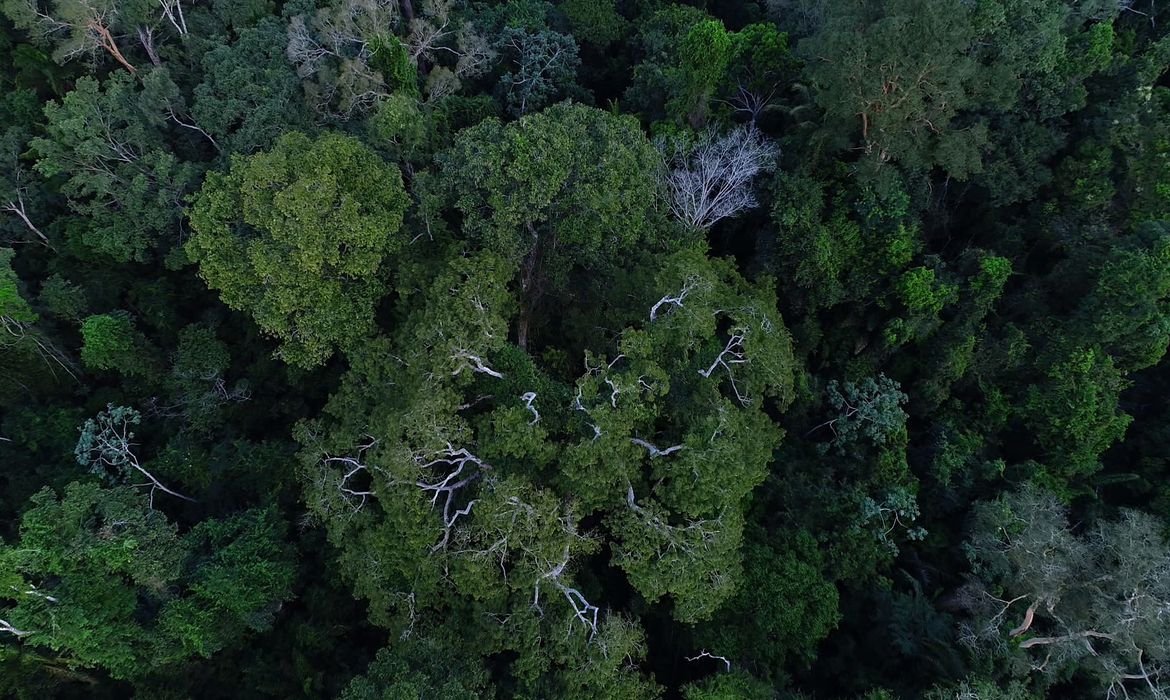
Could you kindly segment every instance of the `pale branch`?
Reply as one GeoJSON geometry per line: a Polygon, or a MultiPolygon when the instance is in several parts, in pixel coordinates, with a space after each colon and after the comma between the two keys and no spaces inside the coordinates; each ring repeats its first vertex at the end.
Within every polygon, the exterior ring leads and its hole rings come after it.
{"type": "Polygon", "coordinates": [[[88,456],[90,460],[115,469],[129,467],[146,478],[147,482],[135,486],[150,486],[149,508],[153,510],[153,501],[156,490],[194,504],[196,500],[171,489],[164,484],[141,464],[133,450],[132,435],[129,431],[130,424],[125,420],[116,425],[111,421],[106,428],[96,435],[88,456]]]}
{"type": "Polygon", "coordinates": [[[529,391],[520,396],[521,400],[525,402],[525,407],[532,413],[533,417],[529,424],[530,425],[534,425],[541,420],[541,416],[538,410],[535,408],[534,403],[537,397],[537,393],[529,391]]]}
{"type": "Polygon", "coordinates": [[[627,492],[627,505],[640,519],[645,526],[659,535],[662,539],[662,545],[658,547],[657,554],[659,561],[672,552],[680,552],[685,556],[693,556],[698,549],[708,549],[718,536],[723,523],[723,515],[715,519],[690,520],[684,525],[672,525],[650,510],[637,504],[633,487],[629,484],[627,492]]]}
{"type": "Polygon", "coordinates": [[[173,108],[168,107],[168,112],[171,119],[178,125],[185,128],[196,131],[205,137],[218,151],[222,152],[222,149],[214,137],[194,122],[188,123],[181,120],[173,108]]]}
{"type": "Polygon", "coordinates": [[[449,442],[446,448],[426,456],[416,456],[416,462],[421,472],[438,471],[438,479],[420,479],[415,482],[416,486],[431,495],[430,503],[433,508],[442,497],[443,503],[441,516],[443,525],[443,534],[441,540],[432,547],[432,551],[437,551],[446,547],[449,541],[452,527],[463,517],[468,515],[477,500],[471,500],[462,508],[457,507],[456,501],[463,489],[484,476],[491,466],[465,449],[455,449],[449,442]]]}
{"type": "Polygon", "coordinates": [[[681,444],[674,445],[664,449],[660,449],[650,442],[637,438],[631,438],[631,443],[647,450],[651,459],[667,456],[676,452],[683,450],[685,446],[681,444]]]}
{"type": "Polygon", "coordinates": [[[457,376],[466,369],[471,369],[473,372],[486,374],[495,378],[504,378],[503,374],[492,369],[481,357],[466,350],[458,350],[451,355],[451,359],[459,362],[455,370],[451,372],[451,376],[457,376]]]}
{"type": "Polygon", "coordinates": [[[731,670],[731,662],[726,657],[712,654],[705,650],[701,650],[699,654],[691,657],[685,657],[686,660],[693,662],[698,661],[704,658],[708,658],[720,661],[724,663],[728,672],[731,670]]]}
{"type": "Polygon", "coordinates": [[[1086,640],[1090,638],[1097,638],[1111,640],[1116,640],[1115,635],[1091,630],[1077,632],[1058,636],[1044,637],[1035,637],[1024,641],[1019,644],[1020,649],[1026,649],[1038,646],[1043,646],[1061,643],[1071,641],[1086,640]]]}
{"type": "Polygon", "coordinates": [[[596,606],[591,604],[579,590],[564,583],[561,578],[570,560],[570,546],[566,544],[562,559],[549,570],[541,575],[537,580],[534,586],[534,595],[532,605],[538,612],[543,612],[539,603],[541,581],[547,581],[562,593],[574,611],[574,619],[581,622],[590,632],[588,637],[592,638],[596,633],[600,609],[596,606]]]}
{"type": "Polygon", "coordinates": [[[156,67],[161,66],[161,61],[158,55],[154,40],[154,27],[139,26],[137,29],[137,35],[141,44],[152,64],[156,67]]]}
{"type": "Polygon", "coordinates": [[[181,0],[159,0],[164,16],[174,27],[179,34],[184,36],[188,34],[188,31],[183,12],[181,0]]]}
{"type": "Polygon", "coordinates": [[[17,191],[15,199],[0,205],[0,211],[6,211],[13,214],[19,218],[28,230],[37,236],[46,247],[53,249],[53,247],[48,239],[31,220],[27,213],[26,207],[21,192],[17,191]]]}
{"type": "Polygon", "coordinates": [[[36,586],[31,584],[27,584],[27,590],[21,591],[16,586],[10,586],[10,589],[16,592],[42,599],[54,604],[56,604],[60,602],[58,598],[44,593],[38,590],[36,586]]]}
{"type": "Polygon", "coordinates": [[[32,631],[20,630],[4,619],[0,619],[0,633],[9,633],[19,638],[22,637],[27,636],[33,633],[32,631]]]}
{"type": "Polygon", "coordinates": [[[706,370],[699,370],[698,373],[705,378],[710,378],[715,371],[721,367],[727,370],[733,392],[742,405],[746,406],[751,404],[751,399],[741,394],[736,382],[733,366],[747,364],[748,362],[744,346],[747,335],[747,331],[741,328],[734,329],[724,348],[706,370]]]}
{"type": "Polygon", "coordinates": [[[697,288],[700,280],[697,276],[692,276],[685,281],[680,291],[673,295],[665,295],[650,308],[649,317],[650,322],[655,322],[660,309],[664,305],[668,305],[679,308],[683,308],[683,302],[689,294],[697,288]]]}

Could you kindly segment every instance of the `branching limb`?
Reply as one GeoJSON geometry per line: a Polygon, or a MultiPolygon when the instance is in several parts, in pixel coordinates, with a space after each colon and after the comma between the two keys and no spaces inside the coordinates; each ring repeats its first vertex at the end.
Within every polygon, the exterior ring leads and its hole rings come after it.
{"type": "Polygon", "coordinates": [[[443,534],[441,540],[432,547],[432,551],[437,551],[446,547],[450,538],[451,530],[459,519],[470,514],[472,508],[477,501],[473,499],[461,508],[455,504],[463,489],[481,478],[491,466],[465,449],[456,449],[448,443],[445,449],[426,457],[416,457],[419,469],[425,473],[437,472],[440,478],[420,479],[414,483],[417,487],[431,494],[430,502],[433,508],[441,498],[443,500],[442,513],[443,534]]]}
{"type": "Polygon", "coordinates": [[[667,305],[679,308],[683,308],[683,302],[688,295],[698,287],[700,281],[698,277],[692,276],[687,279],[680,291],[673,295],[668,295],[664,296],[650,308],[649,319],[651,322],[655,321],[661,307],[667,305]]]}
{"type": "Polygon", "coordinates": [[[22,637],[27,636],[33,633],[32,631],[22,630],[18,629],[4,619],[0,619],[0,633],[9,633],[19,638],[22,637]]]}
{"type": "Polygon", "coordinates": [[[704,658],[708,658],[720,661],[724,663],[728,672],[731,670],[731,662],[726,657],[712,654],[705,650],[701,650],[700,653],[695,656],[689,657],[684,657],[689,661],[694,662],[704,658]]]}
{"type": "Polygon", "coordinates": [[[682,450],[686,447],[681,444],[674,445],[664,449],[660,449],[656,446],[649,442],[638,438],[631,438],[631,443],[635,445],[646,449],[652,459],[664,457],[682,450]]]}
{"type": "Polygon", "coordinates": [[[529,391],[520,397],[525,403],[525,407],[533,414],[533,418],[529,423],[529,425],[534,425],[540,421],[541,417],[539,411],[535,408],[534,403],[537,397],[537,393],[529,391]]]}

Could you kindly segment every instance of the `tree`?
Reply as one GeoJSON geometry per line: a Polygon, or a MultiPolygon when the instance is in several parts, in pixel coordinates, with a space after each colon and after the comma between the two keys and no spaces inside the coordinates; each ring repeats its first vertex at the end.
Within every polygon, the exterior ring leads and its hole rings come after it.
{"type": "Polygon", "coordinates": [[[81,360],[87,367],[98,370],[113,370],[129,376],[149,377],[153,371],[150,360],[151,349],[145,336],[135,329],[129,314],[123,311],[88,316],[81,324],[82,341],[81,360]]]}
{"type": "Polygon", "coordinates": [[[1123,511],[1117,520],[1099,522],[1082,535],[1071,532],[1067,509],[1053,496],[1032,486],[976,508],[968,550],[975,578],[965,597],[973,618],[965,628],[966,642],[984,653],[999,650],[1024,658],[1028,669],[1054,679],[1075,668],[1113,697],[1133,690],[1161,698],[1165,693],[1164,668],[1170,655],[1164,610],[1170,602],[1170,551],[1164,539],[1160,521],[1137,511],[1123,511]]]}
{"type": "Polygon", "coordinates": [[[132,408],[110,405],[93,419],[88,419],[81,428],[81,434],[74,452],[78,463],[102,477],[124,483],[146,477],[145,486],[150,486],[148,506],[152,509],[156,490],[186,501],[194,500],[167,487],[141,464],[136,454],[133,428],[141,422],[141,414],[132,408]]]}
{"type": "Polygon", "coordinates": [[[38,326],[39,316],[22,294],[20,281],[11,265],[14,255],[13,249],[0,248],[0,332],[0,362],[4,368],[3,377],[8,386],[29,389],[25,382],[33,371],[29,364],[47,368],[52,376],[59,370],[66,376],[76,378],[74,364],[38,326]]]}
{"type": "Polygon", "coordinates": [[[114,0],[53,0],[43,12],[37,0],[5,0],[3,10],[17,26],[46,43],[57,43],[53,58],[62,63],[84,55],[94,58],[103,51],[129,73],[136,74],[137,68],[129,62],[118,44],[118,35],[137,19],[134,4],[118,2],[114,0]]]}
{"type": "Polygon", "coordinates": [[[816,100],[837,129],[851,135],[859,133],[861,146],[880,161],[896,160],[911,168],[924,170],[937,163],[953,176],[961,179],[980,169],[980,152],[987,140],[986,127],[951,125],[961,111],[994,97],[982,85],[989,77],[971,54],[977,39],[968,7],[959,2],[925,2],[921,0],[885,0],[871,3],[843,3],[833,5],[827,23],[813,37],[801,43],[799,52],[808,58],[805,74],[817,89],[816,100]]]}
{"type": "Polygon", "coordinates": [[[271,513],[251,512],[222,521],[206,521],[184,537],[160,512],[146,506],[140,493],[128,487],[104,489],[92,484],[72,483],[59,498],[47,488],[33,497],[30,509],[22,517],[19,543],[0,548],[5,579],[0,598],[11,602],[3,612],[5,631],[30,648],[56,651],[67,666],[103,669],[116,679],[138,678],[237,641],[246,631],[267,629],[272,611],[291,596],[291,560],[271,513]]]}
{"type": "Polygon", "coordinates": [[[35,220],[43,203],[44,197],[31,169],[24,163],[23,153],[31,136],[20,128],[11,128],[0,134],[0,161],[3,165],[4,174],[0,176],[0,210],[15,218],[19,228],[35,236],[35,240],[47,246],[51,246],[51,242],[38,226],[35,220]]]}
{"type": "Polygon", "coordinates": [[[759,173],[773,171],[780,151],[753,126],[736,128],[721,137],[710,131],[703,133],[694,144],[676,143],[668,163],[669,170],[666,176],[666,185],[671,195],[671,211],[684,225],[704,231],[722,219],[732,217],[759,205],[752,189],[752,181],[759,173]]]}
{"type": "Polygon", "coordinates": [[[574,82],[580,61],[576,42],[569,36],[548,30],[530,32],[517,28],[506,28],[498,41],[499,50],[514,68],[501,75],[500,86],[504,96],[504,102],[510,113],[519,116],[536,111],[566,94],[574,82]]]}
{"type": "Polygon", "coordinates": [[[456,16],[451,0],[427,0],[416,11],[412,3],[400,6],[400,0],[340,0],[311,14],[293,16],[289,26],[287,52],[289,60],[297,65],[299,77],[307,80],[305,87],[309,101],[317,111],[346,119],[359,115],[396,93],[413,96],[419,95],[420,72],[427,77],[426,88],[429,99],[436,100],[459,89],[461,80],[476,77],[490,68],[495,55],[485,38],[478,34],[472,25],[456,16]]]}
{"type": "Polygon", "coordinates": [[[308,368],[325,362],[336,347],[350,347],[374,330],[374,307],[384,293],[384,261],[404,244],[401,226],[407,202],[400,173],[355,139],[332,133],[313,140],[296,132],[284,135],[270,152],[235,158],[227,174],[211,173],[194,202],[190,220],[195,231],[185,250],[200,266],[200,274],[231,308],[249,311],[263,330],[282,341],[279,354],[290,363],[308,368]]]}
{"type": "Polygon", "coordinates": [[[194,122],[209,133],[226,153],[248,154],[271,148],[281,134],[291,130],[307,129],[312,122],[298,97],[301,90],[300,80],[284,54],[288,39],[285,25],[275,17],[266,17],[254,26],[243,30],[234,44],[219,44],[202,56],[202,82],[195,87],[191,110],[194,122]],[[258,85],[264,86],[263,90],[253,89],[258,85]]]}
{"type": "Polygon", "coordinates": [[[437,156],[439,171],[427,185],[433,207],[445,205],[462,217],[462,235],[482,248],[494,252],[515,266],[522,309],[516,330],[519,347],[525,348],[538,305],[546,293],[563,293],[573,268],[604,269],[618,265],[622,256],[640,249],[658,253],[675,245],[655,205],[661,196],[656,175],[659,158],[634,121],[580,105],[561,104],[506,125],[490,119],[460,133],[451,149],[437,156]]]}
{"type": "Polygon", "coordinates": [[[145,261],[150,250],[176,244],[182,200],[193,186],[199,168],[178,160],[164,145],[164,105],[153,103],[151,93],[138,91],[137,80],[125,74],[114,74],[103,84],[84,76],[61,101],[46,104],[46,136],[33,139],[30,144],[37,157],[35,169],[47,178],[66,177],[62,190],[79,219],[73,222],[82,244],[117,261],[145,261]]]}

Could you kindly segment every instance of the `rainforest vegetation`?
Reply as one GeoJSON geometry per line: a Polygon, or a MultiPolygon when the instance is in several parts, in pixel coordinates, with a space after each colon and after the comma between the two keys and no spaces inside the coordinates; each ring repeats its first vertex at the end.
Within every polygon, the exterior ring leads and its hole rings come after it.
{"type": "Polygon", "coordinates": [[[15,698],[148,698],[843,700],[1161,699],[1170,697],[1170,116],[1170,1],[1130,0],[0,0],[0,695],[15,698]]]}

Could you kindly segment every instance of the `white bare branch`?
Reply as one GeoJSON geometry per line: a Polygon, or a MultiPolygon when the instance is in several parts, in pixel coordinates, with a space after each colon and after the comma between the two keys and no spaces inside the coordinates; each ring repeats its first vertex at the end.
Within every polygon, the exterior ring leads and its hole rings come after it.
{"type": "Polygon", "coordinates": [[[684,283],[680,291],[673,295],[665,295],[650,308],[649,317],[650,322],[655,322],[660,309],[664,305],[668,305],[679,308],[683,308],[683,302],[689,294],[699,286],[700,280],[697,276],[690,276],[684,283]]]}
{"type": "Polygon", "coordinates": [[[322,460],[322,480],[330,483],[341,495],[343,500],[356,512],[360,512],[366,504],[368,499],[377,495],[372,487],[354,487],[351,482],[362,475],[368,478],[371,470],[363,460],[364,453],[375,446],[379,442],[374,438],[367,435],[367,441],[358,447],[356,456],[325,456],[322,460]],[[340,474],[336,468],[340,467],[340,474]]]}
{"type": "Polygon", "coordinates": [[[520,397],[525,403],[525,407],[533,414],[533,418],[529,423],[529,425],[534,425],[540,421],[541,417],[539,411],[535,408],[534,403],[537,397],[537,393],[529,391],[520,397]]]}
{"type": "Polygon", "coordinates": [[[188,34],[187,26],[183,12],[181,0],[159,0],[164,17],[168,20],[180,35],[184,36],[188,34]]]}
{"type": "Polygon", "coordinates": [[[6,211],[18,217],[28,230],[37,236],[46,247],[53,248],[48,238],[31,220],[26,210],[22,192],[18,190],[16,193],[16,198],[0,206],[0,211],[6,211]]]}
{"type": "Polygon", "coordinates": [[[460,518],[469,515],[477,500],[470,500],[462,508],[456,505],[463,489],[483,477],[485,472],[490,470],[491,466],[465,449],[456,449],[449,442],[443,450],[426,455],[416,455],[415,460],[420,471],[429,474],[437,473],[437,477],[421,478],[415,482],[416,486],[431,495],[431,504],[433,508],[441,498],[443,502],[442,512],[443,534],[441,540],[432,547],[432,551],[437,551],[446,547],[450,539],[451,530],[460,518]]]}
{"type": "Polygon", "coordinates": [[[483,373],[493,377],[502,379],[504,375],[494,370],[478,355],[466,350],[458,350],[451,355],[452,359],[459,363],[454,371],[451,372],[451,376],[456,376],[466,369],[470,369],[476,373],[483,373]]]}
{"type": "Polygon", "coordinates": [[[570,561],[570,547],[566,544],[562,559],[538,578],[534,587],[534,594],[532,606],[538,611],[542,610],[540,606],[540,597],[541,583],[547,581],[560,591],[574,611],[574,619],[580,622],[588,629],[590,639],[596,634],[600,609],[596,606],[591,604],[579,590],[564,583],[562,577],[570,561]]]}
{"type": "Polygon", "coordinates": [[[20,630],[4,619],[0,619],[0,633],[7,633],[12,634],[17,637],[23,637],[32,634],[32,631],[20,630]]]}
{"type": "Polygon", "coordinates": [[[751,404],[751,399],[743,395],[737,385],[733,367],[737,365],[743,365],[748,363],[744,346],[747,334],[747,330],[741,327],[734,329],[724,348],[706,370],[699,370],[699,374],[705,378],[710,378],[715,371],[721,367],[727,370],[733,392],[742,405],[747,406],[751,404]]]}
{"type": "Polygon", "coordinates": [[[202,135],[215,147],[217,151],[222,151],[221,147],[211,134],[210,134],[193,121],[189,123],[181,120],[173,108],[168,108],[168,112],[171,119],[179,126],[196,131],[202,135]]]}
{"type": "Polygon", "coordinates": [[[721,661],[726,665],[726,669],[729,673],[731,669],[731,662],[726,657],[712,654],[705,650],[701,650],[699,654],[691,657],[684,657],[689,661],[693,662],[698,661],[704,658],[708,658],[721,661]]]}
{"type": "Polygon", "coordinates": [[[674,445],[664,449],[660,449],[650,442],[637,438],[631,438],[631,443],[637,446],[642,447],[647,450],[651,459],[667,456],[676,452],[683,450],[685,446],[681,444],[674,445]]]}
{"type": "Polygon", "coordinates": [[[100,415],[97,424],[103,428],[92,432],[92,441],[85,452],[78,456],[84,459],[83,464],[96,465],[116,470],[130,469],[137,472],[148,480],[135,486],[150,486],[148,508],[153,509],[154,492],[159,491],[188,502],[196,502],[194,499],[171,489],[164,484],[141,464],[134,451],[133,434],[130,429],[132,423],[125,418],[115,419],[111,416],[100,415]]]}

